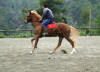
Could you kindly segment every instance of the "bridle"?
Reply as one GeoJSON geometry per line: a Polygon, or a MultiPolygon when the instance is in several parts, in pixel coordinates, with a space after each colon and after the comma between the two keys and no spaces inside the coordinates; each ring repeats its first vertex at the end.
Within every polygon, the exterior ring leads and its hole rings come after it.
{"type": "Polygon", "coordinates": [[[32,21],[33,22],[40,22],[40,23],[44,21],[40,20],[41,21],[38,20],[34,21],[36,20],[32,21]]]}

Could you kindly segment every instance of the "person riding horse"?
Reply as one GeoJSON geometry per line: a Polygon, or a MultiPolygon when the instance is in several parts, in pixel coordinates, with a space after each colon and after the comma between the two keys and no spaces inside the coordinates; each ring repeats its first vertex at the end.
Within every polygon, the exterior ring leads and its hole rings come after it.
{"type": "MultiPolygon", "coordinates": [[[[67,41],[68,39],[68,41],[72,46],[73,50],[71,52],[72,55],[75,51],[75,47],[74,49],[76,42],[76,40],[80,33],[79,32],[77,29],[67,24],[61,22],[57,22],[59,23],[56,23],[53,29],[48,29],[48,34],[53,35],[57,35],[59,37],[58,46],[57,44],[56,48],[52,49],[54,50],[50,52],[51,54],[56,52],[57,49],[61,46],[63,38],[65,38],[67,41]]],[[[25,24],[29,23],[30,21],[34,27],[35,37],[31,39],[31,42],[33,47],[31,53],[32,54],[37,47],[38,42],[40,37],[43,32],[42,25],[40,25],[44,23],[47,24],[53,21],[54,17],[52,14],[49,14],[53,16],[48,17],[50,16],[46,15],[46,16],[47,16],[46,20],[42,21],[44,22],[40,21],[42,22],[38,21],[45,18],[42,18],[41,17],[35,10],[31,10],[29,14],[28,14],[26,19],[24,21],[25,24]],[[35,41],[35,43],[32,42],[35,41]]],[[[47,7],[47,12],[49,12],[48,9],[47,7]]],[[[51,9],[50,12],[52,13],[51,9]]],[[[43,17],[45,17],[45,14],[44,16],[43,17]]]]}
{"type": "Polygon", "coordinates": [[[48,33],[47,26],[48,24],[54,21],[54,16],[51,9],[48,8],[47,5],[43,5],[42,9],[43,8],[42,20],[40,20],[44,22],[42,22],[42,26],[44,30],[48,33]],[[44,20],[45,21],[43,21],[43,20],[44,20]]]}

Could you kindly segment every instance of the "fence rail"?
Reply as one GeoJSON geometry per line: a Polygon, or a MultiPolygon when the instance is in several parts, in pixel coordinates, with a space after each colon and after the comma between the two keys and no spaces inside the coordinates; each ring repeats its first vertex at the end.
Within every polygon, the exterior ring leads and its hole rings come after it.
{"type": "MultiPolygon", "coordinates": [[[[23,29],[19,29],[21,30],[0,30],[0,34],[2,34],[7,37],[33,37],[34,35],[34,30],[30,29],[25,29],[27,30],[23,29]]],[[[84,34],[84,36],[89,35],[89,36],[98,35],[96,36],[100,35],[100,28],[76,28],[79,29],[81,35],[83,36],[84,34]]]]}
{"type": "Polygon", "coordinates": [[[7,37],[30,37],[34,36],[34,31],[31,29],[26,29],[28,30],[24,29],[19,29],[21,30],[0,30],[0,34],[2,34],[7,37]]]}
{"type": "Polygon", "coordinates": [[[100,34],[100,28],[76,28],[79,29],[81,35],[85,35],[94,36],[99,36],[100,34]]]}

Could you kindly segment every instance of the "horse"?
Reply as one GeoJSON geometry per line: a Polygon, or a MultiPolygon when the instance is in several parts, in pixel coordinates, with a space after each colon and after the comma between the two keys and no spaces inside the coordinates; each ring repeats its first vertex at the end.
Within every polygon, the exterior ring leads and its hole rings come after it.
{"type": "MultiPolygon", "coordinates": [[[[73,49],[72,49],[71,53],[72,55],[75,51],[76,52],[75,46],[76,40],[78,37],[80,33],[79,32],[77,29],[67,24],[60,22],[58,23],[56,23],[54,28],[52,29],[48,29],[48,34],[51,35],[55,35],[59,37],[58,46],[57,44],[56,49],[55,47],[51,53],[50,51],[51,54],[55,53],[57,49],[61,46],[62,42],[62,41],[65,37],[66,41],[67,39],[68,41],[71,45],[73,49]]],[[[35,33],[35,37],[31,39],[32,47],[33,45],[31,53],[32,55],[34,51],[37,47],[37,43],[38,45],[39,38],[41,38],[42,33],[43,35],[44,30],[41,23],[43,23],[39,20],[41,20],[41,16],[36,12],[38,11],[32,10],[31,10],[24,21],[25,24],[29,23],[30,21],[34,27],[35,33]],[[33,42],[35,39],[35,44],[33,44],[33,42]]]]}

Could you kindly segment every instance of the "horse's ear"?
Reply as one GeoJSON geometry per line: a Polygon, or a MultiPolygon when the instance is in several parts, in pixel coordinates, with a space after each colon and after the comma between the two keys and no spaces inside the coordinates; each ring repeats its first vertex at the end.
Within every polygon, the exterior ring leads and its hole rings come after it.
{"type": "Polygon", "coordinates": [[[34,12],[32,11],[30,11],[30,14],[34,14],[34,12]]]}
{"type": "Polygon", "coordinates": [[[30,13],[28,14],[31,14],[31,10],[30,13]]]}
{"type": "Polygon", "coordinates": [[[37,13],[36,10],[31,10],[31,12],[32,14],[37,13]]]}

